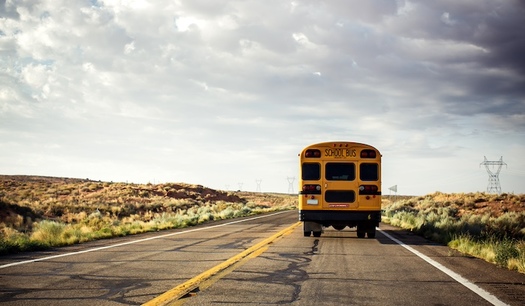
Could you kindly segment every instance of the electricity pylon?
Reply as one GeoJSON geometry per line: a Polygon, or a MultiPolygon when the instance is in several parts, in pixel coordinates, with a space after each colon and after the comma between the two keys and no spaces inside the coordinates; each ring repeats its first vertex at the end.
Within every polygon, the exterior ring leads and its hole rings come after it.
{"type": "Polygon", "coordinates": [[[288,192],[289,194],[293,194],[294,192],[293,188],[293,184],[295,180],[295,177],[287,177],[287,179],[289,183],[288,192]]]}
{"type": "Polygon", "coordinates": [[[261,192],[261,184],[262,180],[261,179],[257,179],[256,182],[257,186],[256,190],[257,192],[261,192]]]}
{"type": "Polygon", "coordinates": [[[502,160],[502,156],[501,156],[499,161],[488,161],[485,155],[484,157],[484,161],[479,165],[485,165],[487,171],[489,175],[489,182],[487,188],[487,192],[490,193],[494,193],[492,192],[499,194],[501,193],[501,187],[499,179],[499,174],[503,165],[507,166],[507,164],[502,160]],[[489,167],[490,166],[498,166],[497,170],[496,172],[492,172],[489,167]]]}

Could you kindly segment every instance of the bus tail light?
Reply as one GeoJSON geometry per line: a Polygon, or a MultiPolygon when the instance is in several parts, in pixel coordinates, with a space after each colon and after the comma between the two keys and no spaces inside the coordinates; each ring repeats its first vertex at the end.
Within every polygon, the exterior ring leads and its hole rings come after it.
{"type": "Polygon", "coordinates": [[[374,150],[366,149],[361,151],[360,156],[362,158],[376,158],[376,152],[374,150]]]}
{"type": "Polygon", "coordinates": [[[307,151],[306,149],[305,156],[307,158],[320,158],[321,156],[321,154],[320,150],[316,149],[308,149],[307,151]]]}
{"type": "Polygon", "coordinates": [[[308,185],[303,185],[302,192],[301,190],[300,194],[321,194],[321,187],[320,185],[310,184],[306,184],[308,185]]]}
{"type": "Polygon", "coordinates": [[[382,192],[378,191],[378,186],[374,185],[360,185],[359,188],[359,195],[380,195],[381,193],[382,192]]]}

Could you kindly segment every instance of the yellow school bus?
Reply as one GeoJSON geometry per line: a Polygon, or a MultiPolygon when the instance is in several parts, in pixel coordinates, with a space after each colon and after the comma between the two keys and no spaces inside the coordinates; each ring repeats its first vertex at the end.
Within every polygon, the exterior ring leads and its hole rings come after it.
{"type": "Polygon", "coordinates": [[[324,227],[332,226],[335,230],[342,230],[346,227],[357,227],[357,237],[362,238],[375,238],[376,228],[381,220],[381,153],[371,145],[356,142],[336,141],[313,144],[303,149],[299,156],[300,163],[299,196],[299,220],[303,222],[304,236],[311,236],[320,237],[324,227]]]}

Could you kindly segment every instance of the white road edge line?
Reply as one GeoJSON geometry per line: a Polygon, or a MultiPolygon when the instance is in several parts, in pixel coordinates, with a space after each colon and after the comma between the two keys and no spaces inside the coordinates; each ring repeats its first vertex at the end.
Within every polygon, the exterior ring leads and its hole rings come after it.
{"type": "Polygon", "coordinates": [[[208,229],[221,227],[238,223],[245,222],[268,217],[273,216],[284,213],[289,211],[282,211],[280,212],[274,213],[267,215],[259,216],[242,220],[238,220],[222,224],[199,228],[191,229],[179,232],[172,233],[151,237],[135,240],[130,241],[107,246],[100,247],[73,252],[50,256],[29,260],[0,265],[0,269],[20,265],[53,259],[63,257],[104,250],[117,247],[138,243],[172,236],[179,235],[186,233],[194,232],[208,229]]]}
{"type": "Polygon", "coordinates": [[[390,239],[411,252],[449,276],[475,293],[490,303],[494,305],[501,306],[509,306],[509,305],[501,301],[496,297],[468,280],[457,273],[437,262],[425,255],[411,247],[407,245],[383,231],[378,229],[381,233],[390,239]]]}

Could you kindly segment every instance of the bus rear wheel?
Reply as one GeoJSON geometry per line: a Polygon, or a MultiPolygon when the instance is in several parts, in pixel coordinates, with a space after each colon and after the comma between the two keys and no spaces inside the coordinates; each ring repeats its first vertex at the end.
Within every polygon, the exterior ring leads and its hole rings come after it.
{"type": "Polygon", "coordinates": [[[304,237],[310,237],[311,233],[311,231],[304,231],[304,237]]]}
{"type": "Polygon", "coordinates": [[[322,231],[314,231],[313,234],[314,237],[320,237],[322,233],[322,231]]]}
{"type": "Polygon", "coordinates": [[[372,227],[367,230],[367,237],[370,238],[375,238],[376,234],[376,230],[375,226],[370,226],[372,227]]]}
{"type": "Polygon", "coordinates": [[[359,238],[363,238],[365,237],[366,231],[363,225],[358,224],[357,227],[357,237],[359,238]]]}

